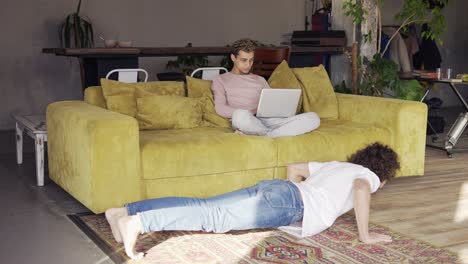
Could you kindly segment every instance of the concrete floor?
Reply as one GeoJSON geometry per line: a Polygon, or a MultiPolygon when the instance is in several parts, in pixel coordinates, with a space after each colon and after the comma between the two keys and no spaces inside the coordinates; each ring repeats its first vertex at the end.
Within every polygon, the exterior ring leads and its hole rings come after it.
{"type": "Polygon", "coordinates": [[[60,264],[109,263],[113,263],[98,247],[67,218],[67,214],[89,211],[59,187],[46,178],[45,187],[37,187],[35,180],[35,163],[33,153],[26,153],[22,165],[16,165],[16,156],[12,154],[0,154],[0,199],[3,203],[3,212],[0,218],[0,232],[1,236],[0,257],[0,263],[26,264],[30,263],[43,264],[60,264]]]}

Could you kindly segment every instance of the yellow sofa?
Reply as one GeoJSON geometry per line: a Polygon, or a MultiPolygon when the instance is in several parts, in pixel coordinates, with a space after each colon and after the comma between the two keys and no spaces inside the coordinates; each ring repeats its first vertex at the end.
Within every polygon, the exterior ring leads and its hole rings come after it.
{"type": "Polygon", "coordinates": [[[47,121],[49,157],[49,177],[96,214],[107,209],[143,199],[168,196],[185,196],[206,197],[252,185],[263,179],[286,178],[286,165],[291,162],[344,160],[356,150],[376,141],[389,145],[399,154],[401,166],[398,176],[422,175],[424,171],[425,141],[427,110],[426,105],[418,102],[364,96],[337,94],[339,117],[336,121],[323,119],[319,129],[301,136],[272,139],[261,137],[239,135],[226,128],[204,127],[174,130],[139,130],[136,118],[107,110],[100,86],[86,89],[84,101],[63,101],[50,104],[47,110],[47,121]]]}

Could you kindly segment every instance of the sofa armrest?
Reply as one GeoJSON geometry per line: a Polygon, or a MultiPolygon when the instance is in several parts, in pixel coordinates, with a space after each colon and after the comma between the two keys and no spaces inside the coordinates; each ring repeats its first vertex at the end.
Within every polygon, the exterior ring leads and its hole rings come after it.
{"type": "Polygon", "coordinates": [[[139,131],[136,119],[79,101],[63,101],[50,104],[47,109],[48,154],[50,178],[95,213],[100,213],[111,207],[120,207],[127,203],[143,199],[142,192],[139,141],[139,131]]]}
{"type": "Polygon", "coordinates": [[[385,127],[391,131],[392,148],[398,153],[400,161],[401,168],[397,176],[424,175],[424,169],[426,136],[427,114],[427,107],[424,103],[412,101],[394,99],[377,97],[342,94],[337,93],[339,112],[339,118],[356,122],[371,124],[381,127],[385,127]]]}

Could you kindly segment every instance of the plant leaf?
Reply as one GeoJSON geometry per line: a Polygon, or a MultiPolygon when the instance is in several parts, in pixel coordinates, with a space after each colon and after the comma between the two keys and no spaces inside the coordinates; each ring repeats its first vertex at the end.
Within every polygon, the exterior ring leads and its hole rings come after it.
{"type": "Polygon", "coordinates": [[[79,14],[81,7],[81,0],[79,0],[76,12],[77,16],[79,14]]]}
{"type": "Polygon", "coordinates": [[[75,48],[79,48],[81,47],[81,43],[80,28],[81,30],[80,24],[79,17],[76,13],[73,15],[74,23],[74,30],[75,44],[75,48]]]}
{"type": "Polygon", "coordinates": [[[85,28],[86,28],[85,32],[86,38],[86,47],[93,47],[94,45],[94,35],[93,28],[91,23],[83,19],[82,21],[85,28]]]}
{"type": "Polygon", "coordinates": [[[85,44],[87,40],[87,38],[85,34],[85,30],[81,22],[82,22],[80,17],[78,17],[79,25],[79,30],[80,40],[79,38],[80,43],[80,47],[83,48],[85,47],[85,44]]]}
{"type": "Polygon", "coordinates": [[[59,24],[58,29],[58,33],[60,45],[63,49],[64,45],[63,32],[65,24],[65,21],[63,21],[63,22],[59,24]]]}
{"type": "Polygon", "coordinates": [[[70,46],[71,38],[70,40],[71,34],[70,36],[72,24],[71,23],[71,15],[67,16],[65,24],[64,33],[65,44],[65,48],[70,48],[70,46]]]}

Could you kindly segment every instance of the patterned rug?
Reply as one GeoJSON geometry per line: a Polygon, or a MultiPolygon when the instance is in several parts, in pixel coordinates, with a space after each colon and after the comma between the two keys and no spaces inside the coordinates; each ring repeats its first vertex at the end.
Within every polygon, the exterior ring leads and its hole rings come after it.
{"type": "Polygon", "coordinates": [[[196,232],[175,231],[157,232],[149,233],[139,237],[136,248],[140,252],[146,252],[145,258],[140,261],[130,261],[125,255],[122,244],[118,244],[113,238],[108,224],[103,214],[98,215],[82,214],[77,214],[68,216],[81,229],[116,263],[162,263],[166,264],[185,263],[220,263],[224,264],[233,263],[249,264],[254,263],[312,263],[316,264],[329,263],[419,263],[423,264],[436,263],[457,263],[457,254],[436,247],[424,242],[409,238],[375,224],[370,224],[370,231],[389,235],[393,238],[393,243],[367,245],[359,242],[357,236],[357,229],[355,219],[352,214],[346,214],[339,218],[333,226],[320,234],[310,237],[299,239],[278,230],[270,229],[231,232],[226,234],[219,234],[196,232]]]}

